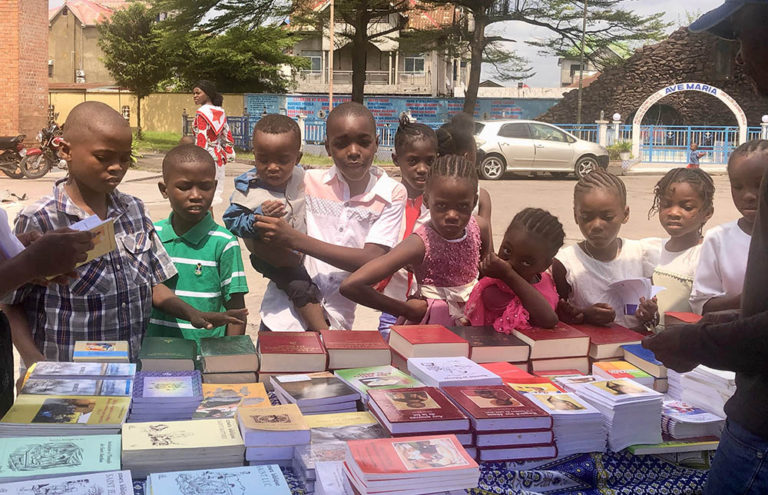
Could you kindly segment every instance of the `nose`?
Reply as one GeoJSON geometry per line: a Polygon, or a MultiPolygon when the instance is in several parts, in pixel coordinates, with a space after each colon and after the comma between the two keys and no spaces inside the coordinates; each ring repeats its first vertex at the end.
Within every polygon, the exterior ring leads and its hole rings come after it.
{"type": "Polygon", "coordinates": [[[680,218],[682,215],[681,209],[678,207],[672,207],[667,210],[667,216],[671,218],[676,219],[680,218]]]}
{"type": "Polygon", "coordinates": [[[189,199],[192,200],[198,200],[202,198],[201,190],[197,187],[192,187],[189,192],[189,199]]]}
{"type": "Polygon", "coordinates": [[[446,223],[454,224],[459,222],[459,215],[457,210],[448,210],[445,214],[445,219],[446,223]]]}
{"type": "Polygon", "coordinates": [[[416,174],[420,176],[424,176],[428,174],[429,168],[426,164],[425,162],[421,161],[416,164],[416,171],[415,169],[416,174]]]}

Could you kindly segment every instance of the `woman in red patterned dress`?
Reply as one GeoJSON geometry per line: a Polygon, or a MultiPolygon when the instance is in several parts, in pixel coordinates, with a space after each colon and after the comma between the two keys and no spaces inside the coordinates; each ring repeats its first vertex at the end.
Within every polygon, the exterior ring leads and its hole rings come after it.
{"type": "Polygon", "coordinates": [[[223,96],[216,91],[215,85],[211,81],[201,80],[195,86],[193,90],[193,99],[195,104],[200,106],[196,112],[193,128],[195,136],[195,144],[207,150],[214,159],[217,167],[216,174],[217,184],[214,197],[213,204],[218,204],[222,202],[222,194],[225,178],[225,166],[227,162],[234,160],[235,156],[233,147],[234,141],[227,120],[225,112],[221,106],[223,102],[223,96]]]}

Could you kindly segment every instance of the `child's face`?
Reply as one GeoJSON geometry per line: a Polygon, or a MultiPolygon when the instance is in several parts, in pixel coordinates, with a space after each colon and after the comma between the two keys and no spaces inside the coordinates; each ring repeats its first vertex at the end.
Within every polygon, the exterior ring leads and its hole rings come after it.
{"type": "Polygon", "coordinates": [[[464,230],[469,221],[477,199],[477,191],[472,186],[469,180],[453,177],[435,177],[432,181],[430,187],[424,194],[425,201],[430,211],[432,227],[445,239],[458,239],[464,234],[464,230]]]}
{"type": "Polygon", "coordinates": [[[624,206],[616,193],[602,189],[595,188],[578,195],[574,210],[575,220],[589,245],[597,249],[606,249],[615,241],[622,225],[626,223],[629,217],[629,206],[624,206]]]}
{"type": "Polygon", "coordinates": [[[659,205],[659,219],[662,226],[671,237],[681,237],[694,232],[699,232],[702,227],[711,216],[713,212],[711,208],[704,210],[704,205],[700,194],[692,185],[686,182],[678,182],[670,185],[661,199],[659,205]]]}
{"type": "Polygon", "coordinates": [[[375,127],[366,116],[349,114],[331,119],[327,125],[326,150],[341,174],[348,183],[358,183],[368,180],[370,168],[378,148],[378,144],[375,127]]]}
{"type": "Polygon", "coordinates": [[[694,151],[696,151],[698,149],[698,145],[696,144],[691,144],[690,149],[694,151]]]}
{"type": "Polygon", "coordinates": [[[417,197],[423,194],[426,184],[427,175],[436,157],[436,143],[430,139],[423,139],[419,138],[409,142],[404,146],[401,153],[392,155],[392,160],[400,169],[403,183],[407,189],[409,197],[417,197]]]}
{"type": "Polygon", "coordinates": [[[759,201],[760,183],[768,165],[768,154],[760,152],[745,156],[738,156],[733,158],[728,170],[732,196],[735,205],[750,228],[754,225],[759,201]]]}
{"type": "Polygon", "coordinates": [[[95,127],[74,137],[72,141],[63,141],[60,156],[68,162],[69,174],[78,186],[86,192],[105,194],[111,193],[120,183],[131,163],[131,153],[132,135],[129,126],[121,127],[102,124],[95,127]]]}
{"type": "Polygon", "coordinates": [[[550,252],[551,248],[547,242],[537,235],[528,233],[524,229],[513,226],[505,235],[497,255],[509,264],[514,271],[527,281],[532,281],[538,275],[545,271],[552,263],[550,252]]]}
{"type": "Polygon", "coordinates": [[[253,137],[255,164],[260,179],[273,188],[280,188],[284,189],[291,177],[294,169],[298,164],[302,156],[299,140],[292,132],[273,134],[257,131],[253,137]]]}
{"type": "Polygon", "coordinates": [[[212,163],[185,161],[168,167],[164,181],[158,184],[163,197],[168,199],[174,213],[187,224],[192,225],[197,223],[205,217],[209,210],[214,196],[216,186],[215,167],[212,163]]]}

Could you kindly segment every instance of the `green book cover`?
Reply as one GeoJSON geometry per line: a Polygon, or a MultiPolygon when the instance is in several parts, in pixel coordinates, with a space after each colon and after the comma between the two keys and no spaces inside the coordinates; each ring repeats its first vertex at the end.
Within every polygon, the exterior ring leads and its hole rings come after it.
{"type": "Polygon", "coordinates": [[[183,359],[196,360],[197,348],[195,341],[181,338],[161,337],[152,337],[148,336],[144,338],[139,354],[139,359],[183,359]]]}
{"type": "Polygon", "coordinates": [[[690,452],[709,451],[713,451],[717,449],[719,442],[717,437],[707,436],[709,437],[698,437],[686,439],[673,439],[665,436],[663,443],[653,444],[646,444],[630,446],[626,449],[634,455],[665,454],[690,452]]]}
{"type": "Polygon", "coordinates": [[[383,366],[337,370],[334,372],[340,379],[355,389],[366,395],[369,389],[385,389],[424,387],[424,384],[418,380],[389,365],[383,366]]]}
{"type": "Polygon", "coordinates": [[[201,356],[206,357],[249,354],[256,354],[256,349],[250,336],[246,335],[238,335],[236,336],[229,336],[205,338],[200,340],[201,356]]]}

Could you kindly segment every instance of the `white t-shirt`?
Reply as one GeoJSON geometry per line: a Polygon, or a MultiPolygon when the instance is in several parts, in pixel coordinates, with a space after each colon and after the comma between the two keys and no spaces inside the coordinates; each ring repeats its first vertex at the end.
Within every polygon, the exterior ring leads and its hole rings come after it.
{"type": "Polygon", "coordinates": [[[742,294],[751,237],[738,226],[737,220],[710,229],[706,234],[701,249],[698,265],[695,274],[690,300],[690,305],[694,312],[702,315],[704,303],[715,297],[734,296],[742,294]]]}
{"type": "Polygon", "coordinates": [[[627,279],[650,278],[658,258],[656,250],[650,249],[644,242],[632,240],[622,239],[622,246],[620,252],[616,259],[608,262],[598,261],[587,254],[577,245],[569,246],[561,249],[556,257],[566,267],[566,280],[573,290],[568,301],[578,308],[585,308],[598,303],[606,303],[612,306],[616,313],[615,322],[620,325],[630,328],[639,326],[638,320],[632,315],[625,315],[622,302],[616,299],[614,295],[609,291],[608,286],[612,283],[627,279]]]}
{"type": "MultiPolygon", "coordinates": [[[[675,252],[667,250],[666,246],[669,239],[658,239],[659,260],[653,274],[653,284],[666,288],[657,295],[660,324],[664,324],[664,313],[669,311],[676,312],[692,312],[689,300],[693,284],[694,276],[699,260],[702,244],[698,244],[683,251],[675,252]]],[[[644,242],[649,242],[652,240],[647,238],[644,242]]]]}

